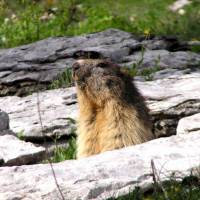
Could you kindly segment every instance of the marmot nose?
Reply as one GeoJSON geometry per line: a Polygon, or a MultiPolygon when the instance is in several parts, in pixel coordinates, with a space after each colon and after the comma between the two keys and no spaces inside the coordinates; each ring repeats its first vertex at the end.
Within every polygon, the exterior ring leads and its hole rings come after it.
{"type": "Polygon", "coordinates": [[[80,64],[76,62],[76,64],[75,62],[72,66],[72,70],[75,72],[80,68],[80,64]]]}

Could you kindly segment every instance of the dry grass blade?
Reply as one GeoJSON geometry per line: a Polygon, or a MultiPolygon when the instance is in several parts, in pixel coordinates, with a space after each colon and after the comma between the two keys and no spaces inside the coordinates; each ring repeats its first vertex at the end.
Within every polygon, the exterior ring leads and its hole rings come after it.
{"type": "Polygon", "coordinates": [[[165,200],[170,200],[165,189],[164,188],[161,181],[160,182],[160,178],[157,172],[157,169],[156,168],[153,160],[151,160],[151,163],[152,173],[154,185],[155,183],[158,187],[159,186],[163,193],[165,200]]]}

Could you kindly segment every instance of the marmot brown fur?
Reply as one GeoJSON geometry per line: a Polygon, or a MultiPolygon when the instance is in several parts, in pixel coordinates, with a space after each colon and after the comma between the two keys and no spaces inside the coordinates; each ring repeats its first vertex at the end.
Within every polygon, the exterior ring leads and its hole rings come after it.
{"type": "Polygon", "coordinates": [[[151,128],[151,123],[149,117],[148,111],[143,98],[134,84],[132,78],[127,73],[123,72],[119,66],[106,60],[90,59],[82,59],[74,63],[72,67],[73,69],[73,77],[76,83],[78,102],[80,111],[78,123],[78,128],[77,132],[78,136],[77,143],[77,157],[78,159],[103,152],[141,143],[148,141],[154,138],[151,128]]]}

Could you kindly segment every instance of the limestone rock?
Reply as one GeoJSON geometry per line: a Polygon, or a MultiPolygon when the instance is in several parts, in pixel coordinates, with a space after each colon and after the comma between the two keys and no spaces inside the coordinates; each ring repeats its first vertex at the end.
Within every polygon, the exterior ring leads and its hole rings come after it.
{"type": "Polygon", "coordinates": [[[195,133],[200,134],[200,111],[199,113],[188,117],[183,118],[179,121],[177,129],[177,133],[178,135],[181,134],[188,134],[195,133]]]}
{"type": "Polygon", "coordinates": [[[166,68],[168,69],[161,70],[156,72],[152,74],[151,75],[153,80],[161,79],[166,78],[173,77],[171,76],[176,76],[176,77],[181,75],[188,74],[192,71],[188,68],[187,68],[183,70],[174,69],[166,68]]]}
{"type": "Polygon", "coordinates": [[[193,74],[181,75],[176,75],[164,79],[160,79],[155,81],[141,82],[138,85],[143,95],[147,98],[150,111],[153,117],[155,133],[157,137],[163,136],[167,136],[176,134],[176,130],[179,119],[185,116],[189,116],[200,112],[200,73],[191,73],[193,74]]]}
{"type": "Polygon", "coordinates": [[[35,93],[32,95],[23,98],[15,96],[11,96],[5,97],[0,98],[0,108],[4,108],[9,115],[10,119],[10,126],[12,130],[16,133],[21,135],[27,140],[42,140],[46,137],[52,137],[58,139],[64,135],[68,135],[75,131],[75,125],[72,120],[75,119],[77,114],[77,107],[75,93],[75,88],[68,88],[70,89],[49,90],[49,91],[38,93],[40,94],[35,93]],[[43,129],[43,134],[42,132],[41,121],[40,123],[38,108],[38,101],[39,103],[40,113],[42,121],[43,129]]]}
{"type": "Polygon", "coordinates": [[[20,140],[14,136],[10,135],[3,135],[5,136],[0,136],[0,160],[2,160],[1,164],[2,164],[5,166],[19,165],[36,163],[37,161],[41,161],[44,157],[45,149],[42,147],[35,147],[33,144],[26,142],[20,140]]]}
{"type": "Polygon", "coordinates": [[[131,34],[117,29],[109,29],[101,32],[74,37],[57,37],[45,39],[34,43],[14,48],[0,50],[0,96],[13,95],[24,96],[32,93],[38,89],[38,87],[42,90],[47,89],[49,84],[56,79],[68,68],[70,68],[75,59],[82,57],[93,58],[109,58],[114,62],[124,66],[133,66],[134,64],[138,65],[138,70],[150,67],[160,66],[160,69],[175,68],[182,69],[186,67],[191,69],[198,68],[200,60],[200,55],[184,50],[188,50],[187,44],[179,41],[175,38],[171,37],[162,37],[138,38],[131,34]]]}
{"type": "Polygon", "coordinates": [[[139,64],[138,70],[150,67],[159,67],[161,71],[161,69],[167,69],[169,68],[178,69],[195,68],[195,66],[199,66],[200,60],[200,55],[192,52],[184,51],[170,52],[167,50],[160,49],[158,50],[147,50],[143,52],[141,51],[136,52],[123,58],[126,63],[126,65],[130,66],[134,64],[139,64]]]}
{"type": "MultiPolygon", "coordinates": [[[[96,200],[119,196],[127,194],[137,186],[141,187],[142,189],[147,190],[151,187],[153,180],[152,175],[151,160],[153,160],[156,168],[159,172],[161,181],[168,180],[172,174],[179,180],[183,177],[191,174],[191,170],[195,175],[195,168],[199,169],[200,141],[200,135],[198,134],[192,133],[188,135],[173,136],[168,138],[162,138],[142,144],[118,150],[108,152],[75,161],[76,160],[62,162],[57,164],[53,164],[58,184],[66,200],[87,200],[91,199],[96,200]]],[[[21,199],[19,200],[31,199],[44,200],[55,199],[59,199],[59,194],[55,184],[51,169],[48,164],[40,164],[38,165],[12,167],[4,167],[0,168],[0,199],[8,200],[21,199]]]]}

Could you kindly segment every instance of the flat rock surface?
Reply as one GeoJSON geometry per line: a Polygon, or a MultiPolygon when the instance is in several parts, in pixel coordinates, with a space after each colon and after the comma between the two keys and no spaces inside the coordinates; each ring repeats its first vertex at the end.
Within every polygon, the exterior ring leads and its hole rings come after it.
{"type": "Polygon", "coordinates": [[[39,94],[35,93],[32,95],[23,98],[15,96],[11,96],[5,97],[0,98],[0,108],[4,108],[5,111],[9,114],[10,118],[10,126],[12,130],[22,136],[26,139],[31,140],[41,140],[44,136],[57,138],[57,139],[64,135],[68,135],[74,132],[75,126],[72,119],[75,119],[77,115],[77,106],[76,101],[75,88],[70,88],[66,89],[61,89],[48,91],[39,93],[39,94]],[[39,117],[38,106],[39,101],[39,108],[42,121],[43,132],[42,134],[41,122],[39,117]]]}
{"type": "Polygon", "coordinates": [[[31,143],[22,141],[12,135],[3,135],[5,136],[0,136],[0,159],[2,162],[0,161],[0,163],[4,165],[5,166],[20,165],[27,164],[31,164],[41,160],[44,156],[45,149],[42,147],[36,147],[31,143]]]}
{"type": "Polygon", "coordinates": [[[187,117],[183,118],[179,121],[177,129],[177,134],[190,134],[194,132],[195,133],[196,133],[200,134],[200,113],[187,117]]]}
{"type": "MultiPolygon", "coordinates": [[[[155,127],[155,132],[158,137],[161,136],[172,135],[176,134],[176,129],[179,119],[185,116],[192,115],[196,113],[200,113],[200,73],[193,73],[186,75],[176,75],[160,80],[144,82],[138,81],[136,82],[141,92],[147,100],[148,105],[154,121],[155,127]]],[[[75,88],[71,88],[52,90],[39,93],[39,104],[44,133],[48,137],[59,137],[71,134],[75,129],[75,125],[72,119],[76,119],[78,114],[78,106],[76,100],[75,88]]],[[[41,140],[44,136],[41,132],[41,126],[38,113],[38,106],[37,104],[38,96],[35,92],[34,94],[26,97],[9,96],[0,98],[0,108],[4,109],[9,114],[10,120],[10,127],[15,133],[19,133],[29,140],[41,140]]]]}
{"type": "MultiPolygon", "coordinates": [[[[140,90],[147,99],[149,103],[149,106],[151,110],[152,114],[161,113],[159,112],[165,113],[169,112],[169,109],[191,100],[200,100],[200,73],[191,73],[193,74],[189,74],[180,76],[178,75],[169,77],[165,79],[152,81],[142,82],[138,82],[138,86],[140,90]]],[[[178,115],[180,111],[180,110],[176,109],[174,114],[178,115]]],[[[200,111],[200,107],[196,107],[196,109],[200,111]]],[[[191,112],[189,111],[184,111],[187,112],[191,112]]]]}
{"type": "Polygon", "coordinates": [[[185,75],[174,75],[167,78],[156,80],[155,81],[141,82],[138,85],[141,90],[142,94],[147,98],[150,111],[153,117],[154,126],[154,130],[157,137],[163,136],[167,136],[176,134],[177,130],[176,130],[178,122],[181,118],[195,114],[200,112],[200,73],[192,73],[185,75]]]}
{"type": "Polygon", "coordinates": [[[42,89],[46,89],[51,82],[56,79],[68,68],[70,68],[75,59],[82,57],[93,58],[108,58],[117,63],[123,66],[130,66],[137,65],[138,70],[150,67],[159,67],[160,69],[173,68],[184,69],[187,67],[189,70],[198,68],[200,60],[200,55],[192,52],[184,51],[188,49],[187,44],[179,42],[176,38],[170,37],[151,37],[147,38],[143,37],[138,38],[131,34],[117,29],[109,29],[101,32],[74,37],[57,37],[45,39],[31,44],[9,49],[4,49],[0,50],[0,96],[11,95],[16,95],[21,96],[29,94],[37,90],[38,84],[42,89]]]}
{"type": "MultiPolygon", "coordinates": [[[[199,168],[200,142],[200,135],[193,133],[193,134],[168,137],[169,138],[161,138],[147,143],[113,151],[107,152],[94,156],[76,161],[67,161],[56,164],[53,165],[58,183],[63,194],[66,200],[85,200],[94,199],[92,200],[106,199],[112,196],[116,196],[129,193],[133,189],[138,186],[146,190],[150,187],[153,182],[151,164],[151,160],[153,160],[156,168],[160,175],[160,181],[168,180],[172,174],[180,180],[181,178],[191,174],[191,170],[195,175],[195,168],[199,168]]],[[[59,194],[55,184],[51,169],[48,164],[41,164],[37,165],[12,167],[4,167],[0,168],[0,199],[8,200],[21,199],[19,200],[31,199],[44,200],[55,199],[59,199],[59,194]]]]}

